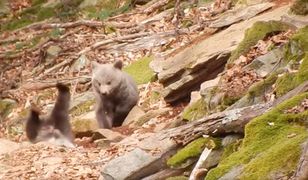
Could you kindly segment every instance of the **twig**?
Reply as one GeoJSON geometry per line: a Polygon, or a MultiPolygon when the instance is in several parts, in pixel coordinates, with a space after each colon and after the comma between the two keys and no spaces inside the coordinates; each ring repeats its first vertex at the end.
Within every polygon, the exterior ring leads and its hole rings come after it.
{"type": "Polygon", "coordinates": [[[46,23],[44,22],[33,24],[29,26],[26,27],[29,29],[36,29],[34,30],[43,29],[60,28],[70,28],[85,25],[83,26],[94,27],[101,27],[105,24],[101,21],[83,20],[79,20],[74,22],[60,23],[46,23]]]}
{"type": "Polygon", "coordinates": [[[91,77],[89,76],[81,76],[79,77],[69,78],[57,80],[45,81],[33,81],[27,82],[20,87],[21,89],[26,90],[41,90],[53,87],[55,87],[58,82],[60,82],[64,84],[69,85],[71,84],[72,80],[76,80],[76,82],[84,84],[85,83],[89,82],[91,79],[91,77]]]}
{"type": "MultiPolygon", "coordinates": [[[[149,14],[162,7],[168,4],[170,0],[161,0],[155,3],[143,10],[142,11],[143,13],[148,14],[149,14]]],[[[158,0],[155,0],[152,2],[156,1],[158,0]]]]}

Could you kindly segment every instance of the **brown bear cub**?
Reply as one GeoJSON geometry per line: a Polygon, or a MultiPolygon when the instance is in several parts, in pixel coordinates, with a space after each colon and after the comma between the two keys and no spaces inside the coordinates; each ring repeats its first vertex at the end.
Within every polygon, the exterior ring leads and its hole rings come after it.
{"type": "Polygon", "coordinates": [[[39,116],[39,110],[34,107],[31,108],[29,117],[28,117],[25,128],[28,139],[33,143],[44,141],[52,143],[58,145],[63,145],[69,147],[74,147],[73,140],[74,138],[69,120],[69,112],[70,92],[68,87],[62,84],[58,83],[56,86],[58,90],[58,96],[56,100],[55,105],[50,115],[45,117],[39,116]]]}
{"type": "Polygon", "coordinates": [[[122,71],[122,61],[117,61],[113,64],[100,64],[96,62],[92,62],[92,86],[94,90],[96,98],[96,118],[100,127],[109,129],[113,127],[121,126],[124,120],[132,108],[136,105],[139,98],[137,86],[133,79],[126,73],[122,71]]]}

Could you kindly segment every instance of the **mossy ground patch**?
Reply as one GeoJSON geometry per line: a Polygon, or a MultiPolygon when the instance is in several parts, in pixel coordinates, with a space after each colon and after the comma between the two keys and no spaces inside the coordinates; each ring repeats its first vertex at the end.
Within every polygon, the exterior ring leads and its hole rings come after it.
{"type": "Polygon", "coordinates": [[[308,115],[307,111],[297,114],[284,114],[283,111],[288,108],[293,107],[303,100],[304,98],[308,98],[308,93],[304,93],[284,102],[269,112],[252,120],[245,128],[245,136],[242,144],[238,151],[233,153],[229,156],[221,161],[217,168],[212,169],[208,174],[206,178],[208,180],[212,180],[217,179],[222,176],[235,166],[240,165],[244,165],[244,169],[239,178],[242,179],[269,179],[269,175],[278,171],[283,174],[287,175],[295,169],[301,152],[301,145],[307,138],[308,134],[305,126],[301,125],[303,120],[307,120],[308,115]],[[293,138],[287,136],[291,134],[296,134],[293,138]]]}
{"type": "Polygon", "coordinates": [[[151,68],[149,66],[150,63],[153,58],[154,57],[144,57],[140,59],[127,66],[123,68],[123,71],[131,75],[138,85],[141,84],[145,84],[154,80],[155,78],[155,74],[151,68]]]}

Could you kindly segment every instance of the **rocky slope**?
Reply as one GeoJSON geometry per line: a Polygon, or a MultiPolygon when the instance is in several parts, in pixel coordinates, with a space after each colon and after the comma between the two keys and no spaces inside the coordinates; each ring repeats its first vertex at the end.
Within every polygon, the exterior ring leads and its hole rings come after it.
{"type": "Polygon", "coordinates": [[[64,178],[83,179],[225,179],[308,179],[307,169],[308,75],[308,33],[307,2],[303,0],[289,1],[170,1],[166,0],[152,1],[67,1],[33,1],[21,0],[14,3],[6,1],[0,2],[1,28],[0,52],[1,84],[0,114],[1,120],[0,129],[0,179],[60,179],[64,178]],[[108,63],[118,59],[123,60],[126,66],[124,70],[133,76],[137,83],[140,93],[140,100],[127,117],[122,127],[111,129],[98,129],[93,112],[94,98],[90,85],[91,68],[90,61],[108,63]],[[31,104],[39,105],[44,113],[51,109],[55,95],[54,87],[57,81],[71,86],[72,98],[70,114],[75,137],[76,148],[58,147],[47,143],[29,144],[23,132],[23,121],[31,104]]]}

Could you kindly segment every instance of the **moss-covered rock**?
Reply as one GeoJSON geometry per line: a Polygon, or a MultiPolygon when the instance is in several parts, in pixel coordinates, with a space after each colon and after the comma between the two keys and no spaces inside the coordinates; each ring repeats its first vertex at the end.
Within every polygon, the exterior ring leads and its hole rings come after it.
{"type": "Polygon", "coordinates": [[[207,113],[208,109],[206,103],[203,98],[202,98],[198,100],[185,108],[182,114],[182,118],[185,120],[191,121],[199,119],[203,117],[208,114],[207,113]]]}
{"type": "Polygon", "coordinates": [[[82,12],[91,18],[97,18],[102,20],[114,15],[125,12],[125,11],[129,10],[132,4],[132,0],[84,0],[83,3],[81,3],[79,7],[84,10],[82,12]]]}
{"type": "Polygon", "coordinates": [[[70,110],[70,113],[73,117],[81,115],[87,112],[91,111],[91,109],[95,103],[95,100],[91,100],[87,101],[75,107],[70,110]]]}
{"type": "Polygon", "coordinates": [[[150,63],[153,58],[154,57],[144,57],[140,59],[125,67],[124,67],[123,71],[124,71],[131,75],[138,85],[140,84],[144,84],[149,82],[155,80],[155,74],[149,66],[150,63]]]}
{"type": "Polygon", "coordinates": [[[304,121],[308,121],[308,110],[298,114],[288,114],[283,111],[295,106],[300,103],[303,99],[308,98],[308,93],[304,93],[284,102],[269,112],[252,120],[245,128],[245,136],[239,150],[233,153],[226,158],[222,160],[218,166],[210,171],[206,177],[207,180],[217,179],[227,173],[234,167],[241,165],[243,166],[243,170],[238,179],[270,179],[270,175],[277,172],[286,176],[290,175],[297,165],[301,152],[301,145],[307,138],[308,134],[305,126],[302,125],[304,121]],[[296,135],[291,137],[290,134],[296,135]]]}
{"type": "Polygon", "coordinates": [[[288,30],[290,26],[284,23],[277,21],[271,21],[267,22],[259,21],[261,22],[256,22],[252,27],[246,30],[244,38],[238,46],[233,52],[232,50],[231,56],[229,60],[229,63],[231,63],[235,60],[241,55],[245,55],[249,50],[251,46],[255,45],[259,40],[263,39],[268,35],[271,33],[275,33],[288,30]]]}
{"type": "Polygon", "coordinates": [[[290,8],[291,12],[295,13],[293,14],[302,15],[307,15],[308,13],[308,0],[295,0],[295,1],[290,8]]]}
{"type": "Polygon", "coordinates": [[[177,153],[167,160],[167,165],[171,167],[177,167],[184,163],[192,158],[198,157],[202,152],[205,147],[212,149],[219,147],[220,147],[219,141],[215,140],[217,139],[205,138],[200,138],[193,141],[187,145],[182,149],[177,152],[177,153]]]}
{"type": "Polygon", "coordinates": [[[285,73],[282,77],[278,77],[279,74],[283,74],[284,70],[283,68],[279,68],[279,69],[271,73],[266,79],[255,84],[249,88],[248,93],[248,99],[251,100],[264,94],[271,89],[273,84],[275,84],[276,88],[275,87],[278,98],[296,87],[300,84],[308,79],[307,71],[308,65],[308,58],[307,54],[308,50],[308,25],[300,30],[292,36],[289,43],[285,45],[284,49],[284,59],[281,66],[288,64],[288,66],[298,66],[300,63],[299,68],[290,68],[294,69],[298,69],[298,72],[294,73],[285,73]]]}
{"type": "Polygon", "coordinates": [[[306,26],[298,31],[297,33],[293,35],[287,47],[287,49],[285,55],[285,59],[290,62],[291,66],[293,64],[300,64],[299,69],[298,67],[298,72],[294,73],[287,73],[277,79],[276,84],[276,92],[278,97],[283,95],[296,87],[303,82],[308,80],[308,26],[306,26]]]}
{"type": "Polygon", "coordinates": [[[7,99],[6,99],[1,100],[0,98],[0,119],[3,119],[11,112],[14,107],[16,103],[15,101],[7,99]]]}
{"type": "Polygon", "coordinates": [[[97,129],[99,128],[97,123],[96,119],[73,119],[72,121],[71,119],[72,130],[74,133],[75,134],[85,133],[88,132],[92,132],[97,129]]]}

